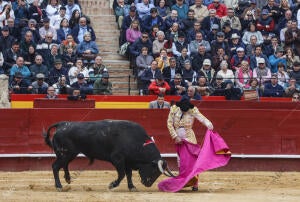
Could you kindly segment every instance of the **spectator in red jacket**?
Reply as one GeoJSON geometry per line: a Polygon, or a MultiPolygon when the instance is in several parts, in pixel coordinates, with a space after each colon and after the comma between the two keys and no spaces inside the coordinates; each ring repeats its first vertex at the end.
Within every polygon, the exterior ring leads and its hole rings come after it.
{"type": "Polygon", "coordinates": [[[211,4],[208,5],[208,10],[213,9],[217,10],[216,11],[216,15],[218,18],[222,18],[223,16],[227,16],[227,8],[225,4],[221,4],[220,1],[221,0],[213,0],[211,4]]]}
{"type": "Polygon", "coordinates": [[[153,95],[164,94],[169,94],[170,90],[170,87],[168,83],[164,81],[164,79],[162,75],[158,75],[156,78],[156,80],[152,82],[151,83],[149,86],[148,91],[149,89],[149,94],[155,94],[153,95]]]}

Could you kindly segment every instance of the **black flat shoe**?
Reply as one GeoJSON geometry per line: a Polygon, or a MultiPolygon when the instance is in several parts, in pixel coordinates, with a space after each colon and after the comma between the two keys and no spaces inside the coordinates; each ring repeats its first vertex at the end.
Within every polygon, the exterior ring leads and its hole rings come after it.
{"type": "Polygon", "coordinates": [[[198,191],[198,187],[192,187],[192,191],[198,191]]]}

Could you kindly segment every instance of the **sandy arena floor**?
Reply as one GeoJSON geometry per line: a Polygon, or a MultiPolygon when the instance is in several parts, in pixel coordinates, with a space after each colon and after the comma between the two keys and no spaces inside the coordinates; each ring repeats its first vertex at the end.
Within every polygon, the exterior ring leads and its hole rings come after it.
{"type": "Polygon", "coordinates": [[[0,201],[21,201],[25,202],[30,201],[51,201],[55,202],[62,201],[90,201],[123,201],[144,201],[142,202],[159,201],[169,202],[178,201],[186,201],[190,202],[194,201],[225,202],[229,201],[232,202],[265,202],[270,201],[275,202],[279,201],[296,202],[300,202],[300,173],[292,172],[206,172],[200,176],[200,180],[199,192],[192,192],[187,188],[178,193],[164,193],[159,191],[156,184],[164,178],[162,175],[150,189],[145,187],[139,182],[139,178],[135,172],[133,178],[134,183],[139,191],[137,192],[128,192],[126,179],[122,181],[119,187],[111,191],[107,188],[109,183],[116,178],[116,172],[112,171],[70,171],[73,178],[72,182],[69,186],[64,180],[60,171],[61,179],[64,188],[64,192],[57,192],[54,186],[53,176],[51,171],[32,171],[30,172],[0,172],[0,201]]]}

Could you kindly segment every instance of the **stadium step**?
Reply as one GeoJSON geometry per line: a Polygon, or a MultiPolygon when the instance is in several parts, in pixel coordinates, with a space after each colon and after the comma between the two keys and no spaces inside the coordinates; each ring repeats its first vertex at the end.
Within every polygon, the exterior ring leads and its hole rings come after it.
{"type": "Polygon", "coordinates": [[[80,2],[82,9],[83,14],[87,15],[91,21],[91,25],[95,31],[96,37],[96,42],[98,45],[101,55],[103,59],[103,63],[107,66],[110,76],[110,80],[113,85],[113,95],[128,95],[128,90],[130,87],[130,95],[138,95],[137,85],[132,75],[132,71],[129,67],[129,62],[127,58],[118,54],[119,46],[119,37],[120,33],[117,26],[116,20],[114,13],[110,4],[110,0],[81,0],[80,2]]]}

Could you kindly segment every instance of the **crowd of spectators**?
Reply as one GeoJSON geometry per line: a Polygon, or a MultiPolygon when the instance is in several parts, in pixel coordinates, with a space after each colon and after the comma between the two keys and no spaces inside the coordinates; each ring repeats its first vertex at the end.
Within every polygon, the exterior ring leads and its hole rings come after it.
{"type": "Polygon", "coordinates": [[[98,47],[95,41],[96,37],[90,18],[82,13],[81,6],[77,0],[9,0],[11,1],[0,0],[0,74],[5,74],[9,76],[9,87],[10,93],[31,94],[44,94],[48,97],[55,98],[57,94],[72,94],[75,90],[80,90],[81,94],[112,94],[111,84],[108,79],[109,78],[108,71],[101,58],[98,47]],[[105,72],[105,78],[101,77],[105,72]]]}
{"type": "Polygon", "coordinates": [[[217,96],[222,95],[229,99],[238,99],[242,96],[244,91],[251,90],[256,91],[260,96],[273,97],[291,97],[300,90],[300,0],[182,0],[115,0],[113,6],[120,31],[120,47],[128,41],[129,45],[126,52],[138,84],[141,94],[159,94],[182,95],[186,94],[195,99],[199,99],[203,96],[213,95],[217,96]]]}

